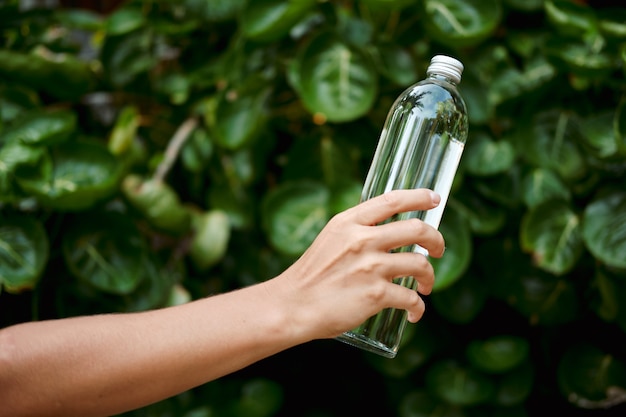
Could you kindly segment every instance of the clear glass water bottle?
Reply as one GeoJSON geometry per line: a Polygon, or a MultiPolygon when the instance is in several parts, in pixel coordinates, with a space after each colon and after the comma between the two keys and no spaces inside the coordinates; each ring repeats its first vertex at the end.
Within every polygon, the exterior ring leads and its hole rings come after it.
{"type": "MultiPolygon", "coordinates": [[[[387,220],[386,222],[418,217],[435,228],[439,226],[468,133],[468,119],[465,102],[457,89],[464,67],[457,59],[442,55],[436,55],[431,59],[426,78],[405,90],[395,101],[386,119],[362,192],[361,202],[394,189],[429,188],[441,195],[441,202],[437,208],[431,210],[401,213],[387,220]]],[[[389,308],[370,318],[358,327],[339,336],[338,340],[371,352],[390,358],[395,357],[407,322],[407,311],[389,308]]],[[[415,290],[418,285],[412,276],[395,279],[396,283],[415,290]]],[[[427,256],[427,251],[416,244],[396,249],[396,252],[420,252],[427,256]]]]}

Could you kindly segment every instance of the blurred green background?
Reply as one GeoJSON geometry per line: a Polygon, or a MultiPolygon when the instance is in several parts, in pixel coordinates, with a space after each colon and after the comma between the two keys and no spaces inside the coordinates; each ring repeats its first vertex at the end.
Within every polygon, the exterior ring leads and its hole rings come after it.
{"type": "Polygon", "coordinates": [[[158,417],[323,417],[373,415],[406,417],[521,416],[537,415],[600,416],[625,415],[626,384],[626,6],[620,1],[580,0],[354,0],[4,1],[0,4],[0,327],[24,321],[117,311],[136,311],[176,304],[272,278],[293,262],[307,247],[332,215],[356,204],[386,114],[398,94],[422,78],[432,55],[449,54],[466,65],[459,88],[469,108],[470,134],[441,227],[448,248],[443,259],[432,260],[438,278],[423,320],[409,327],[396,359],[383,359],[333,340],[317,341],[286,351],[234,374],[126,415],[158,417]]]}

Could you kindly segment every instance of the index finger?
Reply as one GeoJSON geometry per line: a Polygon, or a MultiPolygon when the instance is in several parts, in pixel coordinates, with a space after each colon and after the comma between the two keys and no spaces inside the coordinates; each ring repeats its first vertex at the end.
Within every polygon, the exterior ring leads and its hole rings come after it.
{"type": "Polygon", "coordinates": [[[439,204],[441,199],[440,195],[429,189],[417,189],[393,190],[367,200],[352,208],[353,214],[357,223],[364,225],[375,225],[387,219],[396,214],[404,212],[423,210],[428,210],[434,208],[439,204]]]}

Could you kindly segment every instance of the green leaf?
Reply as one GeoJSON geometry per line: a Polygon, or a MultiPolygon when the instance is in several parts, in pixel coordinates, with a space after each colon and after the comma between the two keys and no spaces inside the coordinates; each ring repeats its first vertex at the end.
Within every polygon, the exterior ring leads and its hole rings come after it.
{"type": "Polygon", "coordinates": [[[16,293],[34,288],[38,281],[48,261],[49,253],[49,242],[47,234],[42,224],[33,217],[28,217],[24,215],[0,217],[0,287],[3,286],[7,292],[16,293]]]}
{"type": "Polygon", "coordinates": [[[227,149],[233,150],[240,149],[248,145],[259,136],[265,125],[269,115],[268,101],[271,91],[268,87],[255,92],[250,92],[233,98],[228,94],[223,95],[219,101],[216,109],[214,118],[215,122],[212,126],[213,139],[217,145],[227,149]]]}
{"type": "Polygon", "coordinates": [[[599,50],[596,45],[557,37],[548,40],[545,49],[547,59],[563,71],[570,72],[578,76],[599,79],[610,75],[614,69],[614,60],[612,55],[609,51],[599,50]]]}
{"type": "Polygon", "coordinates": [[[536,207],[550,200],[558,200],[569,201],[571,198],[571,191],[555,172],[549,169],[539,168],[533,168],[523,177],[522,184],[522,198],[527,207],[532,208],[536,207]]]}
{"type": "Polygon", "coordinates": [[[256,0],[247,4],[243,10],[241,16],[241,26],[244,36],[250,39],[261,42],[270,42],[286,36],[290,29],[306,16],[313,8],[316,2],[315,0],[256,0]]]}
{"type": "Polygon", "coordinates": [[[220,210],[214,209],[209,211],[200,213],[193,213],[192,220],[193,236],[189,254],[195,266],[202,271],[206,271],[222,259],[228,247],[231,233],[231,227],[227,213],[220,210]]]}
{"type": "Polygon", "coordinates": [[[330,194],[326,187],[318,183],[303,181],[298,182],[283,183],[269,192],[265,197],[262,203],[262,220],[264,228],[272,245],[282,253],[292,256],[299,256],[309,247],[330,218],[328,205],[330,194]]]}
{"type": "Polygon", "coordinates": [[[407,323],[400,342],[397,355],[391,361],[389,358],[379,355],[366,355],[367,362],[373,367],[381,373],[392,378],[405,378],[422,366],[427,365],[440,346],[436,331],[425,322],[420,321],[418,324],[407,323]]]}
{"type": "Polygon", "coordinates": [[[463,412],[463,408],[446,402],[429,393],[425,390],[421,391],[411,391],[403,397],[398,407],[399,417],[432,417],[436,416],[455,417],[464,417],[467,415],[463,412]]]}
{"type": "Polygon", "coordinates": [[[568,203],[560,200],[551,200],[532,208],[523,215],[520,231],[521,248],[532,255],[533,260],[538,267],[557,275],[569,272],[579,259],[583,249],[583,243],[581,233],[580,217],[574,212],[568,203]]]}
{"type": "MultiPolygon", "coordinates": [[[[458,280],[447,288],[443,290],[439,290],[430,297],[432,305],[437,312],[448,321],[458,324],[467,324],[473,321],[480,313],[484,308],[489,295],[488,287],[480,284],[474,276],[470,275],[458,280]]],[[[435,278],[437,281],[440,277],[436,274],[435,278]]]]}
{"type": "Polygon", "coordinates": [[[394,43],[389,42],[374,46],[369,50],[373,53],[378,70],[382,75],[398,86],[408,86],[419,81],[419,75],[415,60],[408,50],[394,43]]]}
{"type": "Polygon", "coordinates": [[[626,39],[626,10],[622,7],[616,6],[614,7],[609,7],[596,11],[599,22],[600,31],[607,37],[618,39],[626,39]]]}
{"type": "Polygon", "coordinates": [[[473,136],[471,141],[469,141],[463,156],[466,170],[469,174],[477,176],[486,176],[498,174],[509,170],[513,164],[515,159],[515,150],[511,144],[507,141],[494,141],[488,135],[479,132],[473,136]]]}
{"type": "Polygon", "coordinates": [[[468,345],[466,353],[471,364],[478,369],[485,372],[499,374],[507,372],[511,370],[519,365],[528,358],[530,347],[527,340],[518,336],[508,335],[495,335],[483,340],[479,339],[472,340],[468,345]]]}
{"type": "Polygon", "coordinates": [[[189,231],[191,224],[191,214],[187,207],[183,205],[176,191],[167,183],[154,179],[145,179],[136,174],[130,174],[123,180],[121,189],[127,200],[147,222],[158,230],[177,235],[181,235],[189,231]]]}
{"type": "Polygon", "coordinates": [[[550,110],[535,114],[532,121],[526,123],[518,132],[517,142],[525,158],[533,165],[555,171],[566,181],[584,178],[587,173],[587,165],[578,144],[583,142],[577,115],[570,112],[558,110],[550,110]]]}
{"type": "Polygon", "coordinates": [[[598,22],[594,10],[587,5],[566,0],[546,0],[544,6],[545,14],[552,26],[556,28],[561,34],[569,36],[578,36],[582,38],[598,31],[598,22]]]}
{"type": "Polygon", "coordinates": [[[256,378],[246,381],[243,386],[240,399],[234,408],[233,416],[238,417],[270,417],[276,414],[282,406],[284,399],[283,386],[275,381],[263,378],[256,378]]]}
{"type": "Polygon", "coordinates": [[[135,139],[140,123],[140,115],[137,108],[131,105],[121,109],[109,136],[108,147],[113,155],[121,155],[128,151],[131,147],[135,139]]]}
{"type": "Polygon", "coordinates": [[[206,129],[202,128],[196,128],[184,145],[181,151],[181,159],[185,168],[191,172],[197,173],[201,172],[207,168],[211,157],[214,151],[214,145],[206,129]]]}
{"type": "Polygon", "coordinates": [[[72,274],[82,281],[104,292],[115,294],[129,294],[136,289],[145,275],[144,269],[145,265],[143,259],[146,248],[142,238],[137,229],[128,216],[119,213],[107,212],[105,213],[96,213],[91,217],[75,217],[64,232],[62,244],[63,254],[66,263],[72,274]]]}
{"type": "Polygon", "coordinates": [[[205,0],[184,0],[183,2],[188,9],[191,16],[198,16],[202,19],[211,22],[222,22],[231,19],[235,19],[245,8],[249,2],[246,0],[213,0],[209,1],[205,0]]]}
{"type": "Polygon", "coordinates": [[[104,74],[113,85],[118,88],[122,88],[139,78],[140,75],[145,73],[154,68],[157,63],[157,58],[151,48],[153,47],[153,34],[146,30],[139,30],[111,38],[107,38],[102,48],[101,59],[104,69],[104,74]]]}
{"type": "Polygon", "coordinates": [[[71,54],[57,54],[41,47],[35,49],[30,53],[0,49],[0,77],[10,82],[15,82],[48,94],[59,100],[74,100],[80,97],[91,89],[95,83],[95,76],[88,63],[71,54]]]}
{"type": "MultiPolygon", "coordinates": [[[[528,358],[514,369],[507,372],[499,378],[497,389],[494,402],[510,410],[510,407],[518,405],[524,405],[529,396],[535,391],[533,391],[535,380],[535,371],[533,367],[533,362],[528,358]]],[[[510,415],[508,413],[504,415],[510,415]]]]}
{"type": "Polygon", "coordinates": [[[77,119],[75,113],[71,111],[65,110],[34,109],[23,114],[8,127],[0,137],[0,142],[8,143],[18,141],[25,144],[36,145],[48,145],[57,144],[66,141],[76,131],[77,119]]]}
{"type": "Polygon", "coordinates": [[[618,400],[626,388],[626,365],[615,356],[605,352],[597,346],[584,342],[569,347],[559,362],[557,371],[559,388],[562,394],[577,406],[587,408],[607,408],[618,400]]]}
{"type": "Polygon", "coordinates": [[[116,192],[121,174],[121,168],[117,161],[104,145],[98,142],[88,141],[65,143],[51,150],[51,159],[36,171],[30,169],[20,168],[16,174],[18,184],[27,192],[33,195],[43,204],[56,210],[67,211],[77,211],[89,208],[111,196],[116,192]]]}
{"type": "Polygon", "coordinates": [[[494,383],[485,375],[469,367],[461,365],[452,360],[442,360],[434,364],[427,372],[426,379],[427,385],[431,391],[435,393],[440,398],[452,404],[463,407],[470,406],[474,406],[488,402],[494,394],[495,388],[494,383]]]}
{"type": "Polygon", "coordinates": [[[466,219],[469,224],[471,232],[478,235],[487,235],[494,234],[505,226],[507,218],[507,210],[498,205],[495,205],[484,199],[481,195],[470,189],[461,187],[448,202],[448,206],[451,207],[466,219]]]}
{"type": "Polygon", "coordinates": [[[42,147],[26,145],[18,141],[13,141],[0,147],[0,201],[11,201],[20,197],[23,194],[17,185],[15,178],[16,171],[21,167],[31,167],[35,169],[41,163],[45,164],[46,156],[46,148],[42,147]]]}
{"type": "Polygon", "coordinates": [[[472,256],[472,247],[471,234],[467,223],[464,218],[451,207],[448,207],[445,212],[440,225],[439,230],[446,241],[446,250],[443,258],[429,258],[435,270],[436,281],[433,288],[433,292],[442,290],[448,287],[454,283],[464,274],[468,267],[472,256]]]}
{"type": "Polygon", "coordinates": [[[178,289],[179,294],[173,294],[177,290],[175,286],[187,276],[183,262],[168,258],[164,259],[161,253],[153,252],[147,252],[141,259],[142,265],[143,277],[137,287],[133,290],[132,294],[123,296],[119,311],[127,312],[144,311],[152,309],[164,307],[170,302],[174,302],[177,300],[171,298],[178,296],[181,303],[184,298],[187,294],[179,293],[183,290],[178,289]]]}
{"type": "Polygon", "coordinates": [[[573,321],[579,312],[579,302],[576,290],[571,283],[565,279],[531,272],[516,277],[516,279],[510,282],[509,294],[507,300],[515,309],[528,318],[533,325],[556,326],[573,321]]]}
{"type": "Polygon", "coordinates": [[[295,74],[291,80],[305,106],[321,123],[326,121],[340,123],[354,120],[366,114],[372,106],[377,94],[378,86],[378,78],[374,65],[364,53],[349,46],[328,33],[324,33],[315,38],[301,49],[293,64],[295,74]]]}
{"type": "Polygon", "coordinates": [[[128,7],[122,7],[115,11],[107,18],[105,28],[107,35],[114,36],[126,34],[135,30],[143,26],[146,22],[146,21],[141,10],[128,7]]]}
{"type": "Polygon", "coordinates": [[[626,229],[626,192],[620,191],[614,191],[607,194],[601,195],[592,200],[585,209],[582,220],[582,238],[586,246],[596,259],[612,267],[626,269],[626,229]]]}
{"type": "Polygon", "coordinates": [[[491,35],[499,24],[502,17],[502,9],[500,1],[494,0],[423,0],[425,27],[430,37],[452,48],[458,48],[477,45],[491,35]]]}

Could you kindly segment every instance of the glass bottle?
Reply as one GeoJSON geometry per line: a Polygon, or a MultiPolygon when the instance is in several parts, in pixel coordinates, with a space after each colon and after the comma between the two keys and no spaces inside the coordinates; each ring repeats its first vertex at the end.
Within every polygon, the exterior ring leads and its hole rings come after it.
{"type": "MultiPolygon", "coordinates": [[[[361,202],[394,189],[429,188],[441,195],[441,202],[437,208],[430,210],[401,213],[389,219],[384,223],[416,217],[438,229],[468,133],[468,119],[465,102],[457,89],[464,67],[457,59],[443,55],[436,55],[431,59],[426,78],[408,88],[396,99],[387,117],[362,191],[361,202]]],[[[407,311],[389,308],[383,310],[356,328],[339,336],[338,340],[371,352],[390,358],[395,357],[407,322],[407,311]]],[[[396,279],[395,283],[416,290],[417,284],[413,277],[408,276],[396,279]]],[[[428,256],[427,251],[416,244],[393,250],[397,252],[418,252],[428,256]]]]}

